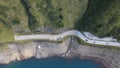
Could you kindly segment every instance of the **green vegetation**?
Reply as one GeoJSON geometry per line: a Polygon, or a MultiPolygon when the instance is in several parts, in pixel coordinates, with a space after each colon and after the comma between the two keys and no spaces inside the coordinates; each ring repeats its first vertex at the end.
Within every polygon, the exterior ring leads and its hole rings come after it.
{"type": "Polygon", "coordinates": [[[8,19],[6,19],[7,17],[6,11],[8,11],[8,7],[6,5],[2,5],[2,3],[0,3],[0,42],[9,41],[14,40],[13,33],[11,26],[11,25],[8,21],[8,19]]]}
{"type": "MultiPolygon", "coordinates": [[[[59,0],[22,0],[22,2],[25,8],[27,13],[28,13],[29,21],[29,28],[32,30],[30,31],[37,32],[36,28],[37,29],[42,29],[41,31],[39,30],[40,32],[45,29],[47,28],[52,30],[54,33],[57,29],[62,28],[66,28],[70,29],[74,27],[74,24],[76,21],[77,20],[81,17],[82,17],[83,14],[87,7],[87,2],[88,4],[87,0],[63,0],[65,1],[59,0]]],[[[45,32],[47,31],[42,31],[45,32]]]]}
{"type": "Polygon", "coordinates": [[[10,0],[12,1],[6,0],[1,0],[0,3],[0,42],[7,41],[14,41],[14,34],[17,35],[22,35],[36,33],[57,33],[58,30],[62,28],[62,30],[77,29],[83,31],[87,31],[92,33],[100,37],[112,36],[120,40],[120,11],[119,13],[120,5],[119,6],[120,2],[119,0],[78,0],[37,0],[10,0]]]}
{"type": "MultiPolygon", "coordinates": [[[[1,21],[5,21],[7,25],[8,25],[12,28],[10,29],[9,27],[9,30],[14,31],[14,34],[18,35],[21,34],[26,34],[27,32],[30,33],[30,31],[28,25],[28,19],[26,13],[25,15],[25,11],[20,1],[21,0],[15,1],[17,0],[10,0],[12,1],[6,0],[1,0],[0,3],[0,19],[1,21]]],[[[13,32],[11,32],[12,33],[13,35],[13,32]]]]}
{"type": "Polygon", "coordinates": [[[10,26],[9,25],[11,24],[7,25],[9,24],[3,21],[2,23],[0,20],[0,42],[9,41],[13,41],[14,39],[13,32],[10,26]]]}
{"type": "Polygon", "coordinates": [[[63,0],[65,1],[59,0],[10,0],[12,1],[6,0],[1,0],[0,3],[0,42],[9,41],[14,41],[14,34],[17,35],[21,35],[30,34],[34,32],[34,33],[38,32],[40,33],[44,32],[43,33],[47,31],[52,30],[51,32],[55,33],[57,29],[63,28],[72,29],[74,27],[74,23],[82,16],[87,7],[88,2],[86,1],[88,0],[74,0],[76,1],[70,0],[63,0]],[[44,29],[48,28],[47,29],[47,30],[44,29]],[[38,30],[38,31],[36,30],[37,28],[38,30]]]}
{"type": "Polygon", "coordinates": [[[87,9],[83,16],[75,25],[76,29],[78,29],[84,31],[88,31],[100,37],[113,36],[113,37],[119,39],[120,41],[120,9],[119,11],[120,7],[120,0],[89,0],[88,8],[87,9]]]}
{"type": "Polygon", "coordinates": [[[20,20],[18,18],[14,18],[11,23],[14,25],[19,25],[20,24],[20,20]]]}
{"type": "Polygon", "coordinates": [[[28,19],[26,15],[23,7],[21,3],[19,2],[21,1],[11,0],[12,1],[6,0],[1,0],[0,3],[0,42],[14,41],[14,34],[18,34],[16,35],[22,34],[26,34],[28,31],[30,34],[30,31],[28,27],[28,19]]]}

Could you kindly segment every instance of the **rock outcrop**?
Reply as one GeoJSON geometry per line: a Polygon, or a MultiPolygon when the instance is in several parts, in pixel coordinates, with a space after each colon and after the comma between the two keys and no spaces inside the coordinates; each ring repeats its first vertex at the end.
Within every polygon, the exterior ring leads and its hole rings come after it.
{"type": "Polygon", "coordinates": [[[78,42],[77,40],[73,38],[68,38],[70,39],[66,39],[66,41],[60,42],[56,42],[40,41],[34,41],[23,43],[9,43],[7,48],[3,50],[0,50],[0,63],[3,64],[7,64],[13,61],[20,60],[29,59],[27,58],[35,57],[39,59],[44,58],[55,56],[59,56],[68,58],[75,57],[80,57],[82,59],[91,59],[103,64],[108,68],[120,68],[119,65],[120,65],[120,61],[119,57],[120,53],[119,51],[120,51],[119,49],[114,49],[109,47],[101,46],[95,46],[93,45],[89,46],[83,45],[79,43],[78,42]]]}
{"type": "Polygon", "coordinates": [[[59,55],[65,53],[67,51],[69,43],[70,43],[70,39],[68,40],[64,41],[66,42],[60,43],[51,43],[53,42],[49,43],[51,42],[41,41],[35,41],[27,43],[22,44],[24,43],[11,43],[7,45],[9,46],[5,49],[0,51],[0,63],[5,64],[12,62],[10,61],[20,60],[27,59],[33,57],[40,58],[44,58],[56,55],[59,55]],[[38,48],[39,45],[41,48],[38,48]]]}

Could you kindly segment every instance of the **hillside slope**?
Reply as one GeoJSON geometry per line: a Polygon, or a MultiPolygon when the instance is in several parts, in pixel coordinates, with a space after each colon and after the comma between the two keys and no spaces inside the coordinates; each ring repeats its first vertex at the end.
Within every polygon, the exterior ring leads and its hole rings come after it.
{"type": "Polygon", "coordinates": [[[60,33],[70,29],[72,29],[74,28],[74,24],[76,21],[77,20],[82,17],[83,14],[87,8],[88,2],[88,0],[74,0],[76,1],[70,0],[63,0],[65,1],[59,0],[10,0],[12,1],[6,0],[0,0],[0,42],[7,41],[14,41],[14,35],[24,35],[36,33],[60,33]]]}
{"type": "Polygon", "coordinates": [[[118,0],[63,0],[65,1],[59,0],[17,0],[19,1],[13,0],[10,1],[6,0],[1,0],[0,3],[0,40],[3,41],[8,39],[9,40],[13,40],[14,36],[14,34],[16,35],[20,35],[42,33],[51,33],[51,34],[64,32],[64,31],[72,29],[75,29],[83,31],[87,31],[92,33],[100,37],[112,36],[115,38],[120,39],[120,16],[120,1],[118,0]]]}
{"type": "Polygon", "coordinates": [[[84,31],[88,31],[96,35],[101,37],[112,36],[115,38],[120,39],[120,0],[89,0],[88,8],[87,9],[82,18],[82,19],[79,20],[75,25],[76,29],[84,31]]]}
{"type": "Polygon", "coordinates": [[[28,14],[27,13],[29,20],[29,28],[30,28],[32,32],[37,33],[56,33],[57,31],[57,30],[61,29],[61,28],[65,30],[72,29],[74,27],[74,23],[79,19],[81,18],[86,9],[88,4],[88,0],[63,0],[65,1],[59,0],[21,0],[21,3],[24,5],[22,6],[26,8],[25,9],[28,14]]]}

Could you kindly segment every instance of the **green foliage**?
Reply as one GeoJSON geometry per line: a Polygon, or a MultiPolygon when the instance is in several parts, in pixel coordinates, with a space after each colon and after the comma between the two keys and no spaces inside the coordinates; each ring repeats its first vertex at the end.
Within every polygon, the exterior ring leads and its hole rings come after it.
{"type": "Polygon", "coordinates": [[[74,23],[77,22],[75,21],[82,17],[82,15],[86,9],[87,8],[87,4],[88,4],[87,0],[74,0],[76,1],[70,0],[64,0],[66,1],[58,0],[21,0],[23,4],[26,9],[27,14],[29,19],[29,29],[30,27],[31,31],[35,31],[35,29],[40,28],[40,29],[49,28],[53,30],[55,32],[57,29],[62,28],[66,28],[70,29],[74,27],[74,23]],[[31,18],[33,19],[31,22],[31,18]],[[33,21],[35,22],[32,22],[33,21]]]}
{"type": "Polygon", "coordinates": [[[83,16],[75,25],[76,29],[78,29],[84,31],[88,31],[98,36],[103,37],[108,36],[112,36],[118,39],[120,39],[120,29],[119,31],[120,27],[120,11],[119,13],[120,1],[118,0],[89,0],[89,3],[88,8],[83,16]],[[80,26],[77,26],[78,25],[80,26]]]}
{"type": "Polygon", "coordinates": [[[1,3],[0,6],[0,42],[10,41],[14,40],[13,34],[12,30],[11,25],[7,19],[7,14],[6,13],[8,10],[9,9],[8,6],[4,5],[1,3]]]}
{"type": "Polygon", "coordinates": [[[4,5],[0,6],[0,15],[4,15],[6,13],[4,12],[8,10],[8,7],[6,6],[2,6],[4,5]]]}
{"type": "Polygon", "coordinates": [[[30,30],[33,32],[33,28],[34,30],[37,26],[38,28],[38,23],[35,16],[31,14],[30,10],[31,6],[30,8],[30,2],[29,4],[28,0],[20,0],[21,4],[23,5],[24,9],[26,12],[26,14],[28,18],[28,22],[27,22],[30,30]]]}
{"type": "Polygon", "coordinates": [[[12,24],[15,25],[19,25],[20,24],[20,20],[18,18],[14,18],[12,21],[12,24]]]}
{"type": "MultiPolygon", "coordinates": [[[[41,9],[38,11],[42,11],[42,12],[50,22],[51,25],[52,23],[54,27],[58,27],[58,28],[62,26],[59,24],[62,24],[61,19],[64,19],[59,17],[61,15],[62,16],[60,9],[59,11],[60,7],[61,6],[55,6],[57,7],[53,6],[52,7],[52,3],[51,0],[43,0],[45,1],[41,2],[40,7],[41,5],[41,9]]],[[[47,24],[47,23],[46,22],[46,24],[47,24]]]]}
{"type": "Polygon", "coordinates": [[[20,0],[16,1],[18,0],[10,0],[12,1],[6,0],[1,0],[0,3],[0,43],[3,42],[14,41],[14,34],[20,34],[20,32],[25,33],[25,31],[30,32],[28,30],[30,29],[26,27],[28,27],[27,16],[26,17],[25,12],[20,2],[20,0]],[[19,26],[19,31],[15,29],[18,29],[19,26]]]}

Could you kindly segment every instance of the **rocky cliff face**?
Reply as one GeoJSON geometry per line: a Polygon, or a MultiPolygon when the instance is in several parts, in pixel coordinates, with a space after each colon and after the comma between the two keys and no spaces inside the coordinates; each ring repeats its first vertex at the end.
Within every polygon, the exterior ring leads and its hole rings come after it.
{"type": "Polygon", "coordinates": [[[11,43],[7,44],[10,45],[5,49],[0,51],[0,63],[2,64],[6,64],[12,62],[10,61],[22,60],[27,59],[33,57],[40,58],[38,59],[45,58],[55,56],[59,56],[68,58],[75,57],[80,57],[82,59],[91,59],[103,64],[107,67],[105,68],[120,68],[119,65],[120,65],[120,61],[119,57],[120,53],[119,52],[120,50],[118,49],[114,49],[109,47],[99,46],[100,47],[92,46],[87,46],[79,44],[77,40],[75,39],[70,39],[70,38],[65,41],[60,43],[51,42],[43,41],[34,41],[26,43],[11,43]]]}
{"type": "Polygon", "coordinates": [[[62,43],[53,43],[47,42],[43,41],[45,42],[41,41],[43,42],[39,41],[35,41],[28,43],[23,44],[17,43],[12,43],[8,44],[9,46],[5,49],[0,51],[0,63],[5,64],[12,62],[10,61],[20,60],[27,59],[33,57],[40,58],[44,58],[48,57],[62,54],[66,52],[68,48],[68,46],[70,42],[70,40],[68,40],[62,43]],[[37,48],[40,46],[42,48],[37,48]]]}

